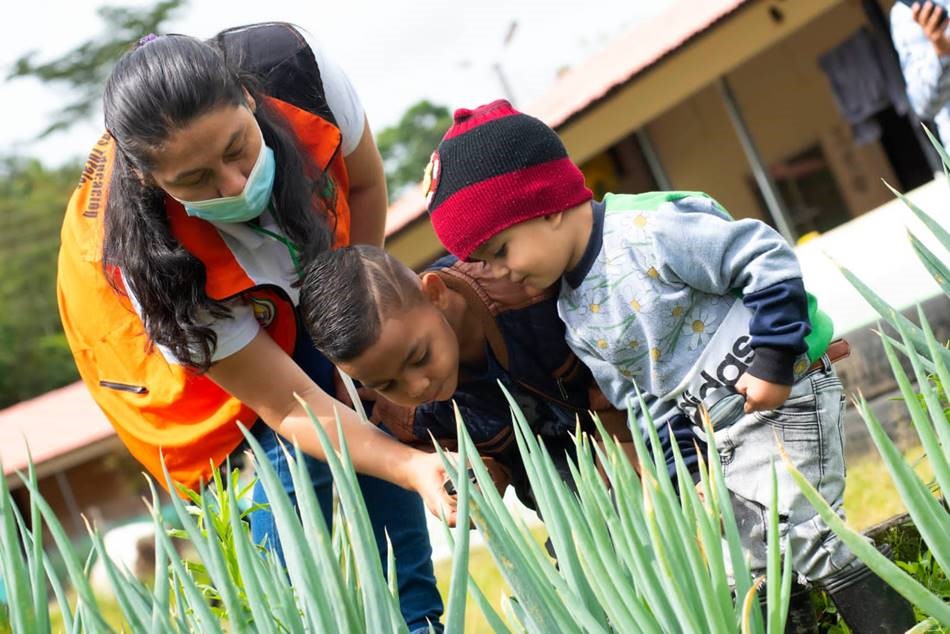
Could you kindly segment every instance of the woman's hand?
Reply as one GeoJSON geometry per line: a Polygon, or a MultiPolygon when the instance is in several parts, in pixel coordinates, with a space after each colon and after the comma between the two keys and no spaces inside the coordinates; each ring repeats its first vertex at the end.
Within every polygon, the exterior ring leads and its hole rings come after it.
{"type": "Polygon", "coordinates": [[[430,453],[417,451],[409,465],[410,473],[410,487],[419,493],[429,511],[439,518],[443,513],[450,527],[454,527],[457,520],[457,498],[446,491],[444,485],[448,478],[440,457],[437,453],[430,453]]]}
{"type": "Polygon", "coordinates": [[[745,372],[739,379],[735,386],[736,391],[746,397],[744,410],[746,414],[756,411],[762,411],[775,409],[779,407],[787,400],[791,390],[791,386],[776,384],[760,379],[745,372]]]}

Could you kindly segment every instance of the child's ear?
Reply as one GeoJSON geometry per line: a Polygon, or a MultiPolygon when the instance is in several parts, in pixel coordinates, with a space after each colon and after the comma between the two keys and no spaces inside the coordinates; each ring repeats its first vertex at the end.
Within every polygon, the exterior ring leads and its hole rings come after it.
{"type": "Polygon", "coordinates": [[[546,215],[545,214],[544,219],[549,222],[552,229],[558,229],[562,223],[564,219],[564,212],[563,211],[555,213],[546,215]]]}
{"type": "Polygon", "coordinates": [[[448,306],[448,289],[441,277],[436,273],[431,271],[423,274],[420,280],[423,294],[429,302],[439,309],[444,311],[448,306]]]}
{"type": "Polygon", "coordinates": [[[254,113],[256,112],[256,102],[253,97],[247,89],[248,88],[242,88],[246,99],[246,105],[251,112],[254,113]]]}

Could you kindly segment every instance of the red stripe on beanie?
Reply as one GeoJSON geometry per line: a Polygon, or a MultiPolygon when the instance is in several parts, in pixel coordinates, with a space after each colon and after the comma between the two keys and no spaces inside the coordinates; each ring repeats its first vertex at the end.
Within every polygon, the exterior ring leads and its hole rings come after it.
{"type": "Polygon", "coordinates": [[[431,213],[431,221],[436,234],[447,250],[465,261],[476,248],[498,233],[514,225],[536,218],[570,209],[592,199],[592,192],[585,186],[583,174],[569,158],[563,158],[484,180],[465,187],[448,198],[431,213]]]}
{"type": "Polygon", "coordinates": [[[493,120],[509,116],[522,114],[514,109],[508,101],[501,99],[479,107],[473,110],[464,108],[457,109],[454,114],[454,122],[442,139],[446,140],[463,134],[473,128],[493,120]]]}

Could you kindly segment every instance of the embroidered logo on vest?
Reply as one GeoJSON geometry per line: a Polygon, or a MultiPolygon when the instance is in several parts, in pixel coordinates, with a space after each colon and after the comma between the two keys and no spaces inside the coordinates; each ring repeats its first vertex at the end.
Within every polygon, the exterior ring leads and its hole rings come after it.
{"type": "Polygon", "coordinates": [[[267,328],[271,324],[276,316],[276,306],[271,300],[250,297],[255,318],[262,328],[267,328]]]}

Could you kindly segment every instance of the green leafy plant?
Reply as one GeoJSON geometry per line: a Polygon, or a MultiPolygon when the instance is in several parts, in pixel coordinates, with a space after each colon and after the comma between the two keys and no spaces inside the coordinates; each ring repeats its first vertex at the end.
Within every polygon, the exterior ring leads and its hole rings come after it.
{"type": "MultiPolygon", "coordinates": [[[[707,466],[700,466],[707,497],[701,500],[674,444],[678,481],[686,484],[676,493],[663,457],[656,449],[650,454],[639,434],[632,434],[642,461],[639,477],[616,441],[595,421],[604,439],[602,448],[581,433],[576,436],[577,463],[571,467],[576,493],[562,481],[544,444],[539,442],[509,394],[518,445],[557,557],[555,563],[526,527],[509,513],[481,462],[458,414],[459,462],[454,464],[445,453],[445,466],[461,495],[469,496],[468,511],[483,535],[495,561],[513,592],[507,603],[507,620],[530,632],[682,632],[686,631],[745,632],[783,632],[791,583],[790,557],[782,564],[777,514],[770,517],[768,572],[766,619],[762,619],[757,594],[765,578],[752,579],[745,562],[715,443],[710,443],[707,466]],[[478,486],[470,487],[459,464],[467,463],[474,472],[478,486]],[[735,591],[731,589],[728,561],[734,566],[735,591]],[[604,469],[606,481],[598,474],[595,455],[604,469]]],[[[506,631],[495,614],[488,617],[496,631],[506,631]]],[[[654,448],[660,444],[652,425],[648,424],[654,448]]]]}
{"type": "MultiPolygon", "coordinates": [[[[205,500],[200,493],[181,486],[177,489],[192,503],[184,508],[190,516],[195,518],[197,528],[203,539],[214,534],[220,542],[224,566],[237,594],[237,599],[245,611],[250,610],[245,580],[241,576],[235,541],[238,533],[248,530],[247,516],[256,511],[266,509],[265,505],[255,505],[246,502],[257,480],[241,485],[239,480],[240,472],[235,468],[228,477],[226,486],[221,471],[214,470],[212,485],[205,500]],[[238,513],[238,522],[232,522],[231,515],[238,513]],[[235,491],[233,505],[228,491],[235,491]]],[[[187,570],[196,579],[203,594],[217,616],[222,619],[226,617],[220,592],[211,582],[211,576],[202,560],[190,561],[186,559],[184,563],[187,570]]],[[[172,537],[190,541],[190,535],[186,529],[168,529],[168,534],[172,537]]]]}
{"type": "MultiPolygon", "coordinates": [[[[211,491],[189,492],[186,502],[173,495],[172,505],[182,528],[172,532],[159,511],[157,491],[153,483],[149,511],[156,528],[155,576],[147,585],[116,565],[107,554],[100,532],[90,525],[94,554],[84,561],[75,552],[54,512],[40,494],[34,469],[23,478],[30,495],[30,524],[21,517],[4,480],[0,487],[0,568],[7,587],[12,631],[20,632],[50,632],[50,588],[67,632],[111,632],[114,628],[102,618],[103,610],[87,579],[94,556],[101,560],[122,616],[123,629],[138,632],[403,632],[407,629],[399,613],[392,559],[388,577],[383,574],[369,520],[344,443],[339,455],[331,450],[328,460],[340,497],[331,532],[323,518],[298,447],[292,449],[291,467],[299,504],[299,516],[256,440],[246,435],[256,459],[258,474],[268,496],[287,562],[286,569],[272,551],[265,551],[252,541],[243,517],[253,509],[241,509],[239,486],[225,486],[219,477],[211,491]],[[62,580],[52,567],[41,539],[45,525],[65,563],[68,578],[62,580]],[[181,561],[173,536],[186,536],[198,554],[199,566],[181,561]]],[[[466,576],[458,572],[460,593],[464,598],[466,576]]],[[[314,421],[326,447],[331,446],[324,430],[314,421]]],[[[459,611],[450,600],[449,613],[459,611]]]]}
{"type": "Polygon", "coordinates": [[[909,561],[897,561],[898,566],[913,578],[932,591],[945,602],[950,602],[950,581],[947,577],[945,571],[938,566],[930,550],[924,550],[918,554],[916,559],[909,561]]]}
{"type": "MultiPolygon", "coordinates": [[[[899,340],[879,331],[886,355],[916,433],[933,469],[937,494],[945,496],[950,489],[950,426],[943,387],[950,385],[950,351],[937,341],[922,310],[918,307],[919,327],[902,315],[846,269],[841,269],[846,278],[899,334],[899,340]],[[910,362],[918,393],[900,362],[899,353],[910,362]]],[[[930,570],[950,571],[950,513],[927,484],[920,479],[884,431],[865,398],[858,394],[856,405],[915,525],[927,547],[926,560],[930,570]]],[[[864,563],[930,618],[919,626],[919,632],[936,623],[950,628],[950,609],[945,594],[931,584],[929,588],[919,581],[920,564],[895,565],[882,555],[861,536],[844,524],[801,475],[789,464],[792,475],[822,517],[864,563]]],[[[926,247],[914,234],[909,232],[909,238],[923,265],[950,298],[948,265],[926,247]]],[[[890,188],[937,238],[945,250],[950,251],[950,235],[941,224],[926,214],[908,198],[890,188]]],[[[926,131],[943,160],[945,171],[950,167],[950,157],[942,146],[926,131]]]]}
{"type": "MultiPolygon", "coordinates": [[[[724,632],[782,631],[791,567],[781,565],[776,516],[772,516],[768,593],[769,608],[764,622],[756,598],[763,579],[752,580],[745,568],[715,449],[709,451],[710,468],[702,473],[709,495],[703,502],[691,485],[677,495],[660,454],[645,463],[641,481],[616,443],[608,439],[601,449],[581,434],[577,440],[580,458],[573,470],[578,487],[576,494],[561,481],[543,445],[533,437],[521,412],[513,405],[518,439],[558,555],[556,564],[504,506],[459,417],[460,453],[445,462],[456,482],[461,507],[458,527],[449,534],[455,553],[446,619],[447,632],[462,632],[466,595],[470,592],[495,631],[681,631],[696,627],[724,632]],[[505,619],[492,608],[467,571],[470,517],[485,534],[494,556],[514,589],[505,619]],[[460,465],[471,465],[480,486],[456,478],[460,465]],[[731,592],[726,559],[736,561],[736,593],[731,592]],[[593,455],[604,465],[607,483],[598,474],[593,455]]],[[[325,524],[298,448],[288,451],[300,508],[296,511],[255,439],[246,435],[257,462],[258,476],[268,495],[287,562],[285,569],[274,554],[251,541],[236,479],[215,479],[212,488],[171,500],[180,528],[172,531],[160,513],[154,484],[149,511],[156,528],[155,577],[146,584],[110,560],[99,531],[89,526],[94,553],[84,561],[76,554],[53,510],[40,495],[34,470],[23,478],[30,495],[29,525],[19,513],[4,482],[0,487],[0,563],[7,585],[13,631],[50,632],[49,607],[50,589],[68,632],[113,632],[86,577],[94,556],[102,560],[126,629],[138,632],[395,632],[406,631],[398,609],[392,558],[385,576],[344,440],[339,452],[330,451],[327,458],[339,496],[332,532],[325,524]],[[62,580],[50,565],[40,537],[45,525],[65,563],[68,578],[62,580]],[[173,540],[186,536],[196,551],[198,564],[182,562],[173,540]]],[[[679,454],[676,463],[682,482],[691,482],[679,454]]],[[[324,428],[313,422],[324,446],[330,447],[324,428]]],[[[640,438],[640,455],[648,455],[640,438]]]]}

